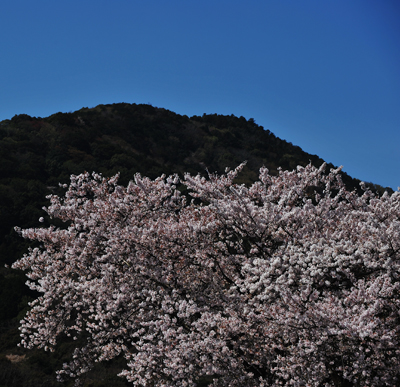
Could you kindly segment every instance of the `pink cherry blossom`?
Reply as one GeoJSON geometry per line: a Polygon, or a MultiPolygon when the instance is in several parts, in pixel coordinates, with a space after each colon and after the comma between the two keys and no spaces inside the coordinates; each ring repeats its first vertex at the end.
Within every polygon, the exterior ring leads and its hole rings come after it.
{"type": "Polygon", "coordinates": [[[361,196],[346,190],[340,179],[339,169],[325,173],[325,165],[318,169],[310,165],[291,171],[280,170],[278,176],[272,176],[262,167],[258,181],[248,187],[233,183],[242,166],[221,176],[209,174],[208,178],[186,174],[181,181],[176,175],[151,180],[138,174],[127,187],[118,186],[118,175],[108,179],[96,174],[73,175],[65,197],[49,196],[48,218],[64,220],[65,228],[54,227],[19,230],[22,236],[42,243],[12,265],[27,272],[29,287],[41,293],[21,323],[22,346],[53,350],[61,333],[86,344],[77,347],[71,359],[59,373],[59,378],[72,377],[77,379],[97,362],[107,361],[121,355],[126,359],[126,368],[119,373],[135,386],[195,386],[197,382],[207,380],[214,386],[392,386],[400,384],[400,191],[378,197],[368,190],[361,196]]]}

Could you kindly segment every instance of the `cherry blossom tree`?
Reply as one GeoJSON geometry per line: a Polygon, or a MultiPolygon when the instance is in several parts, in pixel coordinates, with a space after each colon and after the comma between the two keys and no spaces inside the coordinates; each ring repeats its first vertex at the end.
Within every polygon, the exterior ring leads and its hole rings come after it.
{"type": "Polygon", "coordinates": [[[138,174],[126,188],[117,184],[118,176],[107,179],[95,174],[86,173],[72,177],[65,197],[49,196],[48,217],[65,221],[65,228],[54,227],[19,230],[23,237],[41,242],[41,247],[33,248],[12,267],[27,270],[29,287],[41,293],[21,323],[22,346],[54,350],[59,337],[66,335],[79,342],[70,362],[59,372],[59,378],[71,377],[77,379],[96,364],[122,355],[126,360],[126,368],[119,373],[135,386],[193,386],[206,379],[212,386],[391,386],[400,384],[400,191],[378,197],[366,189],[362,196],[346,190],[340,179],[339,169],[325,173],[325,165],[318,169],[310,165],[273,176],[263,167],[258,180],[249,187],[233,183],[242,166],[221,176],[209,174],[208,178],[186,174],[182,180],[177,175],[151,180],[138,174]]]}

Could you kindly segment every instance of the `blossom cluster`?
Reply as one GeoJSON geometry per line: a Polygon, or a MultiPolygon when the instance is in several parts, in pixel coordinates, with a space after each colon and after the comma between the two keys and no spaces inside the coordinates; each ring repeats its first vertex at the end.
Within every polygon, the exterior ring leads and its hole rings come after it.
{"type": "Polygon", "coordinates": [[[29,287],[41,293],[21,323],[22,346],[54,350],[60,336],[68,335],[79,343],[70,362],[59,372],[59,377],[78,378],[96,364],[122,355],[126,360],[126,368],[119,373],[135,386],[174,387],[193,386],[206,379],[213,386],[247,387],[278,386],[391,386],[400,384],[400,191],[378,197],[366,189],[362,196],[346,190],[340,179],[339,169],[325,172],[325,165],[318,169],[310,165],[273,176],[263,167],[258,181],[248,187],[234,182],[242,166],[223,175],[209,174],[208,178],[186,174],[181,180],[177,175],[151,180],[138,174],[127,187],[118,185],[118,175],[107,179],[97,174],[72,176],[65,197],[49,196],[48,218],[62,220],[66,226],[19,230],[23,237],[39,241],[42,247],[34,248],[12,266],[27,271],[29,287]]]}

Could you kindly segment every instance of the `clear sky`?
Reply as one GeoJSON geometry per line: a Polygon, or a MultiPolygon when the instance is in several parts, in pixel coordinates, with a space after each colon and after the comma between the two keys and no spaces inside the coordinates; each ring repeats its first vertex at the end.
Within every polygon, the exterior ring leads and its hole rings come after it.
{"type": "Polygon", "coordinates": [[[206,113],[231,114],[251,118],[276,135],[336,165],[343,165],[345,171],[354,177],[396,189],[400,183],[400,0],[180,0],[2,0],[0,4],[0,121],[23,113],[38,117],[45,117],[57,112],[66,112],[108,103],[148,103],[190,116],[206,113]]]}

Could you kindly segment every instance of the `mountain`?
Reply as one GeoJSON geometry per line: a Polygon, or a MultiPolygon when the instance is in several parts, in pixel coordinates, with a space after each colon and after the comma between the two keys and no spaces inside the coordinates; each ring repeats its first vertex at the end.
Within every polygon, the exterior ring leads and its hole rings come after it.
{"type": "MultiPolygon", "coordinates": [[[[42,207],[47,204],[45,197],[52,193],[63,193],[58,183],[68,183],[71,174],[96,171],[108,177],[120,172],[120,184],[127,184],[137,171],[152,178],[165,174],[189,172],[193,173],[224,172],[226,167],[234,168],[247,159],[247,164],[239,178],[239,183],[249,183],[257,179],[259,167],[265,166],[275,175],[280,167],[293,170],[297,165],[305,165],[311,162],[318,167],[324,161],[317,156],[306,153],[301,148],[279,138],[250,119],[215,114],[189,117],[149,105],[120,104],[100,105],[94,108],[83,108],[73,113],[57,113],[44,119],[21,114],[0,122],[0,333],[0,380],[20,380],[20,385],[28,386],[27,380],[34,380],[41,385],[52,385],[54,377],[50,376],[62,360],[62,355],[56,358],[38,351],[26,353],[21,349],[16,352],[16,344],[19,340],[17,328],[18,322],[23,316],[28,301],[37,296],[26,288],[24,274],[2,267],[6,264],[10,265],[25,252],[29,244],[20,238],[14,230],[15,225],[23,228],[40,226],[38,220],[43,214],[42,207]],[[26,357],[29,361],[13,362],[6,356],[11,353],[26,357]]],[[[359,190],[360,181],[342,173],[343,180],[349,189],[359,190]]],[[[369,183],[370,188],[381,194],[385,188],[369,183]]]]}

